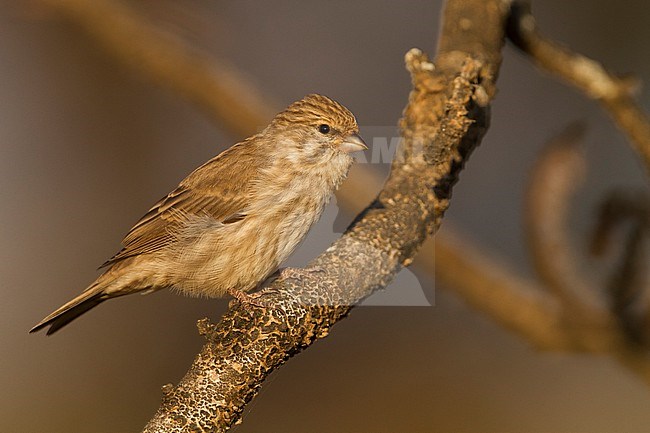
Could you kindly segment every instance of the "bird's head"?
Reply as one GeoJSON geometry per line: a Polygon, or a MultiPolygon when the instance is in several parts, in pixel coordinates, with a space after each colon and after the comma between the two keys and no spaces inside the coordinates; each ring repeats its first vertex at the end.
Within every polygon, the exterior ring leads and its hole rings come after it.
{"type": "Polygon", "coordinates": [[[272,134],[277,137],[282,137],[277,144],[290,153],[296,152],[295,157],[302,162],[307,158],[313,159],[317,162],[330,159],[336,157],[351,161],[350,153],[368,149],[359,134],[359,129],[355,117],[347,108],[325,96],[315,94],[311,94],[293,103],[275,117],[267,129],[272,134]]]}

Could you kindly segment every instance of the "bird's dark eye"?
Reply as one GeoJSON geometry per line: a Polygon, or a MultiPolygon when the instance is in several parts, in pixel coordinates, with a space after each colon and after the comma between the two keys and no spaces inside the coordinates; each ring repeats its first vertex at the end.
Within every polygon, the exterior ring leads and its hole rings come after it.
{"type": "Polygon", "coordinates": [[[330,126],[326,124],[320,124],[318,128],[319,132],[323,134],[328,134],[330,131],[330,126]]]}

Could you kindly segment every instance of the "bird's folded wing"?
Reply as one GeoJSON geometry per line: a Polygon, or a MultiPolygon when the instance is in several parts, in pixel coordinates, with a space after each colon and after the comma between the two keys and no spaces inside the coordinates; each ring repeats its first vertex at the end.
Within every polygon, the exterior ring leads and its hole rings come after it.
{"type": "Polygon", "coordinates": [[[185,224],[188,219],[194,216],[209,216],[219,222],[229,222],[236,215],[235,221],[242,220],[250,200],[250,190],[264,161],[259,161],[255,154],[248,149],[244,142],[234,146],[198,168],[182,181],[176,189],[160,200],[139,220],[122,241],[123,249],[100,267],[112,265],[126,258],[154,252],[169,245],[175,241],[175,235],[185,224]]]}

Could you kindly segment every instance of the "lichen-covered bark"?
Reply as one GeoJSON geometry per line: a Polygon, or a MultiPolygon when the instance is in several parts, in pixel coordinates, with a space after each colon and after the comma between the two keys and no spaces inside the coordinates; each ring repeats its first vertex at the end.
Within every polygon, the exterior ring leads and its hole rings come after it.
{"type": "Polygon", "coordinates": [[[253,398],[268,374],[290,357],[328,333],[329,328],[348,313],[355,303],[388,284],[400,269],[411,262],[423,240],[437,229],[449,204],[452,188],[464,163],[487,129],[489,116],[488,105],[494,94],[509,0],[450,0],[446,7],[438,54],[434,63],[418,50],[410,50],[405,59],[413,81],[413,88],[401,124],[403,141],[385,186],[375,201],[357,217],[345,234],[311,263],[309,269],[291,272],[273,282],[261,297],[274,308],[245,308],[238,304],[233,305],[215,326],[201,320],[199,328],[208,340],[186,375],[176,387],[166,386],[161,407],[146,427],[145,432],[224,432],[239,420],[244,406],[253,398]]]}

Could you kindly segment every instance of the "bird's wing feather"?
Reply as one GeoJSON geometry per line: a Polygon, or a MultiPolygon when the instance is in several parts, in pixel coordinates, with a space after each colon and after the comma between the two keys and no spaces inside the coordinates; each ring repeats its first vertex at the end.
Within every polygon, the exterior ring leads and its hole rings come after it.
{"type": "Polygon", "coordinates": [[[241,220],[248,206],[251,187],[260,167],[260,161],[255,159],[255,153],[243,142],[229,149],[198,168],[183,180],[176,189],[160,200],[135,224],[122,241],[124,248],[100,267],[112,265],[126,258],[154,252],[167,246],[175,240],[175,234],[191,216],[208,216],[220,222],[226,222],[230,220],[241,220]]]}

